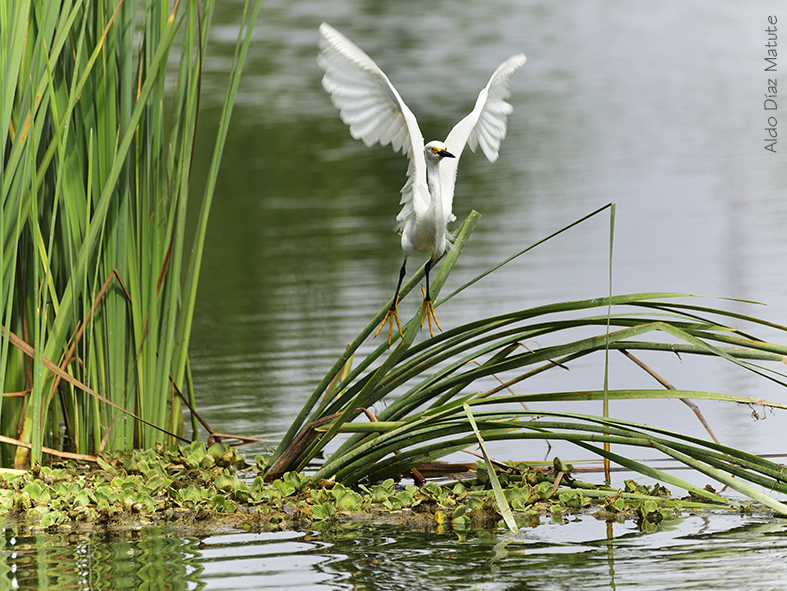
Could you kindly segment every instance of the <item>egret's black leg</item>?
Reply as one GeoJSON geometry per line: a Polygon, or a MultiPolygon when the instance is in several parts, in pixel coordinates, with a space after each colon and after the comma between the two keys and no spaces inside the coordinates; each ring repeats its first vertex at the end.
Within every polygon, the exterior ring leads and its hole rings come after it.
{"type": "Polygon", "coordinates": [[[431,302],[429,283],[429,274],[433,260],[430,258],[425,265],[425,284],[426,282],[425,299],[431,302]]]}
{"type": "Polygon", "coordinates": [[[402,267],[401,266],[399,277],[395,294],[394,299],[392,303],[391,309],[395,312],[398,304],[399,292],[404,278],[406,273],[406,265],[407,259],[404,259],[402,267]]]}
{"type": "Polygon", "coordinates": [[[398,282],[395,294],[390,307],[385,316],[382,323],[376,332],[375,337],[379,334],[384,327],[388,324],[389,326],[388,344],[391,344],[394,321],[396,324],[400,336],[403,336],[397,309],[400,289],[406,273],[406,259],[405,259],[401,268],[398,282]]]}
{"type": "Polygon", "coordinates": [[[420,325],[423,326],[424,318],[426,318],[428,322],[430,332],[430,336],[433,336],[433,331],[432,322],[433,320],[438,329],[442,330],[437,320],[434,310],[431,298],[429,284],[429,274],[433,260],[431,257],[425,266],[425,275],[426,289],[424,292],[424,300],[421,317],[420,325]]]}

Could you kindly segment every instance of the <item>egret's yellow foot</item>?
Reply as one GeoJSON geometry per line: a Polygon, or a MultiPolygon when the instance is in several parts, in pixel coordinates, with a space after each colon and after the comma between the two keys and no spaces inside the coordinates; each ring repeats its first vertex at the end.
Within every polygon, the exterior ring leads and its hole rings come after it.
{"type": "Polygon", "coordinates": [[[375,333],[375,338],[380,333],[387,324],[388,326],[388,345],[391,345],[393,331],[394,321],[396,325],[400,336],[400,338],[403,334],[398,316],[398,295],[397,295],[391,308],[387,312],[379,328],[375,333]]]}
{"type": "Polygon", "coordinates": [[[428,323],[430,334],[433,338],[433,330],[432,323],[434,320],[434,323],[441,332],[442,330],[437,320],[434,310],[431,298],[428,298],[424,289],[423,286],[421,287],[424,298],[420,322],[420,326],[423,327],[425,317],[428,323]]]}

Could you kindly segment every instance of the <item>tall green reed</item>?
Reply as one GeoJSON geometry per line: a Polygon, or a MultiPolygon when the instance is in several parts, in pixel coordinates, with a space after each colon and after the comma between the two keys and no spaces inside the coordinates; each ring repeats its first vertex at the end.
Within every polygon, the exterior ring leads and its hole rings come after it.
{"type": "Polygon", "coordinates": [[[234,96],[260,4],[245,7],[209,175],[201,202],[189,204],[189,177],[198,119],[200,84],[214,2],[138,0],[14,0],[0,3],[0,197],[0,236],[2,247],[0,302],[3,330],[0,346],[0,431],[5,438],[2,460],[19,466],[41,461],[44,448],[83,454],[151,445],[185,435],[180,393],[188,363],[188,345],[206,226],[234,96]],[[186,213],[195,206],[200,208],[198,228],[191,250],[184,245],[186,213]]]}

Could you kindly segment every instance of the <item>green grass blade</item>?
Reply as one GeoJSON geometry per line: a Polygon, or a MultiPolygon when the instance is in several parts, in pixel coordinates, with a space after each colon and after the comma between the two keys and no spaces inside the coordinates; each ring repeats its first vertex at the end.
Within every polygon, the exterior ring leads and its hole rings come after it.
{"type": "Polygon", "coordinates": [[[610,203],[596,210],[541,239],[480,274],[451,293],[441,301],[445,303],[485,277],[522,255],[553,238],[593,217],[614,205],[610,203]]]}
{"type": "Polygon", "coordinates": [[[491,461],[485,448],[483,439],[479,431],[474,418],[467,403],[462,406],[466,414],[476,436],[481,450],[493,490],[496,502],[506,524],[510,531],[517,533],[518,529],[514,520],[511,510],[496,474],[495,469],[491,461]]]}
{"type": "Polygon", "coordinates": [[[755,488],[746,484],[739,479],[734,478],[724,471],[711,468],[710,466],[691,457],[661,445],[656,444],[657,449],[704,474],[762,504],[772,509],[781,515],[787,515],[787,505],[784,504],[761,492],[755,488]]]}
{"type": "MultiPolygon", "coordinates": [[[[375,392],[376,376],[382,377],[399,362],[413,341],[420,327],[418,321],[420,317],[420,311],[404,327],[405,338],[397,345],[380,367],[346,405],[343,409],[343,418],[335,423],[335,428],[324,435],[320,443],[299,456],[299,464],[303,465],[321,449],[335,434],[338,427],[352,416],[356,409],[370,404],[369,395],[375,392]]],[[[289,447],[330,384],[362,343],[372,334],[384,317],[387,307],[384,307],[343,353],[309,398],[292,424],[274,453],[271,461],[276,471],[286,471],[287,467],[275,465],[289,447]]],[[[480,217],[475,211],[471,213],[460,228],[452,248],[445,257],[439,272],[432,282],[431,289],[435,301],[447,277],[466,244],[480,217]]],[[[401,289],[402,298],[412,289],[423,276],[423,267],[401,289]]],[[[388,348],[381,344],[374,356],[382,355],[388,348]]],[[[364,362],[354,375],[370,365],[364,362]]],[[[315,421],[319,417],[313,414],[308,422],[315,421]]],[[[327,407],[327,403],[320,406],[321,413],[327,407]]]]}

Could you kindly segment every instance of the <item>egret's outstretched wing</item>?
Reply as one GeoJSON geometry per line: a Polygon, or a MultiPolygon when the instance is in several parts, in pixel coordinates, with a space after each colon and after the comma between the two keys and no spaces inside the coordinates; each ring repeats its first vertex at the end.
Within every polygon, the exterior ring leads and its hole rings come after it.
{"type": "Polygon", "coordinates": [[[407,181],[402,191],[401,203],[405,206],[400,216],[407,210],[412,211],[413,196],[419,194],[418,186],[426,187],[426,166],[423,153],[424,141],[415,118],[385,74],[368,55],[330,25],[323,23],[320,28],[318,64],[325,72],[322,82],[323,86],[330,94],[334,105],[339,109],[342,120],[349,126],[352,137],[363,141],[369,147],[378,142],[382,145],[391,144],[395,151],[400,151],[410,158],[407,181]]]}
{"type": "MultiPolygon", "coordinates": [[[[490,162],[494,162],[498,157],[498,150],[507,130],[507,118],[514,108],[505,100],[510,97],[509,80],[512,74],[526,62],[525,54],[518,54],[509,58],[495,70],[486,86],[479,94],[473,111],[458,123],[451,131],[445,141],[447,148],[456,158],[441,161],[441,181],[444,211],[451,213],[457,167],[465,144],[469,145],[473,152],[479,144],[490,162]]],[[[454,217],[452,213],[449,217],[453,221],[454,217]]]]}

